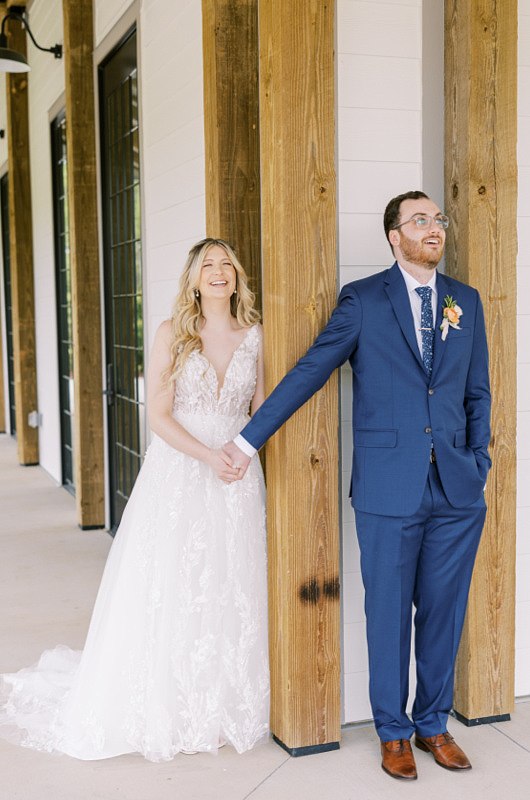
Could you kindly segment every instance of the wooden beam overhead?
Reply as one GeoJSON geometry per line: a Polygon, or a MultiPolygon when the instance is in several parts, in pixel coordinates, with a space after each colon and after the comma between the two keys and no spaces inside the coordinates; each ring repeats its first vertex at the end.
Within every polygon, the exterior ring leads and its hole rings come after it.
{"type": "MultiPolygon", "coordinates": [[[[38,409],[37,399],[33,258],[28,109],[28,74],[7,74],[6,76],[9,206],[12,294],[13,335],[16,423],[18,454],[20,464],[29,465],[38,463],[38,428],[29,426],[28,415],[38,409]]],[[[26,56],[26,33],[19,21],[8,20],[6,26],[8,46],[26,56]]]]}
{"type": "Polygon", "coordinates": [[[257,293],[260,306],[261,274],[259,132],[258,73],[258,0],[203,0],[204,107],[205,115],[206,207],[207,235],[223,237],[233,245],[250,279],[251,288],[257,293]]]}
{"type": "MultiPolygon", "coordinates": [[[[260,71],[260,115],[262,210],[263,298],[267,392],[281,379],[312,342],[329,318],[337,296],[336,236],[334,4],[326,2],[271,0],[259,5],[260,71]]],[[[340,736],[340,641],[338,475],[338,374],[279,430],[267,446],[271,695],[271,729],[277,740],[295,755],[338,747],[340,736]]]]}
{"type": "Polygon", "coordinates": [[[93,72],[93,0],[63,0],[64,50],[66,85],[66,113],[69,229],[71,254],[75,413],[74,418],[74,468],[78,522],[82,528],[104,527],[105,518],[104,495],[104,442],[103,425],[101,313],[97,207],[97,186],[95,104],[93,72]]]}
{"type": "Polygon", "coordinates": [[[490,449],[494,465],[487,481],[486,499],[489,511],[476,563],[463,636],[457,662],[454,708],[462,719],[470,722],[501,718],[513,711],[514,695],[515,542],[516,516],[516,265],[517,241],[517,0],[480,0],[470,3],[445,0],[446,145],[445,174],[446,207],[453,221],[447,240],[447,272],[479,289],[484,304],[489,344],[492,397],[492,437],[490,449]]]}

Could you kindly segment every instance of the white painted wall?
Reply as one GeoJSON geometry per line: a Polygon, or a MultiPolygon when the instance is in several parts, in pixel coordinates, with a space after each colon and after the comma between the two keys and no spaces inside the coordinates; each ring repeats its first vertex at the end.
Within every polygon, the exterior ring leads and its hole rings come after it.
{"type": "Polygon", "coordinates": [[[519,0],[518,143],[519,184],[518,189],[518,251],[517,274],[518,287],[517,344],[518,349],[517,440],[518,474],[517,512],[516,623],[516,672],[515,691],[517,696],[530,695],[530,307],[529,303],[530,293],[530,0],[519,0]]]}
{"type": "MultiPolygon", "coordinates": [[[[39,431],[39,443],[40,463],[57,482],[61,480],[60,426],[56,296],[50,132],[50,111],[64,92],[64,62],[36,49],[28,39],[27,46],[28,60],[32,69],[29,75],[29,121],[33,240],[38,407],[42,417],[42,425],[39,431]]],[[[36,40],[45,46],[63,42],[61,0],[36,0],[30,8],[30,24],[36,40]]]]}
{"type": "Polygon", "coordinates": [[[183,265],[190,247],[206,235],[202,37],[202,13],[200,0],[143,0],[140,15],[140,91],[144,238],[143,243],[147,333],[145,346],[150,347],[158,325],[169,316],[183,265]]]}
{"type": "Polygon", "coordinates": [[[95,0],[94,7],[94,33],[96,46],[109,34],[114,26],[132,4],[134,0],[95,0]]]}

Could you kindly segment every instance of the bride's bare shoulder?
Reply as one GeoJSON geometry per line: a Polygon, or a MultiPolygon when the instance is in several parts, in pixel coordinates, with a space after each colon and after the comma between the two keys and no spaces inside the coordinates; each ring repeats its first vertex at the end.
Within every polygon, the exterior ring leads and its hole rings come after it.
{"type": "Polygon", "coordinates": [[[173,335],[173,325],[171,319],[167,319],[162,322],[159,326],[156,332],[156,339],[161,341],[167,343],[171,342],[173,335]]]}

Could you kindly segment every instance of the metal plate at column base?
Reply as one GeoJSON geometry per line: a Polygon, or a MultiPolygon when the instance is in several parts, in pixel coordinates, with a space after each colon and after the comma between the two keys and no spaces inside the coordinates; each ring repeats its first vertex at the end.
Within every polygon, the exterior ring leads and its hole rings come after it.
{"type": "Polygon", "coordinates": [[[340,749],[340,742],[332,742],[319,745],[299,747],[292,748],[283,743],[277,736],[273,734],[273,740],[288,753],[293,757],[299,757],[309,755],[340,749]]]}
{"type": "Polygon", "coordinates": [[[82,531],[95,530],[100,530],[105,529],[105,525],[104,524],[94,525],[84,525],[78,524],[78,526],[82,531]]]}
{"type": "Polygon", "coordinates": [[[511,720],[511,714],[502,714],[485,717],[469,719],[453,709],[450,714],[460,722],[468,727],[472,727],[480,725],[502,722],[509,721],[511,720]]]}

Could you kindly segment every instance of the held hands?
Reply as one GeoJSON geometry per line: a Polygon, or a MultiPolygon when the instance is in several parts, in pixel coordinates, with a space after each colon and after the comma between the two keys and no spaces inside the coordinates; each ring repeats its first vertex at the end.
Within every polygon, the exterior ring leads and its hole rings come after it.
{"type": "Polygon", "coordinates": [[[222,449],[210,449],[208,455],[207,462],[214,471],[217,477],[225,483],[230,484],[243,478],[245,474],[251,459],[245,454],[232,442],[227,442],[222,449]]]}
{"type": "Polygon", "coordinates": [[[221,451],[236,472],[236,477],[232,480],[240,480],[244,477],[251,459],[232,441],[225,443],[221,451]]]}
{"type": "Polygon", "coordinates": [[[240,473],[237,469],[232,466],[232,459],[221,449],[213,449],[209,451],[207,462],[213,470],[218,478],[224,482],[229,484],[239,479],[240,473]]]}

